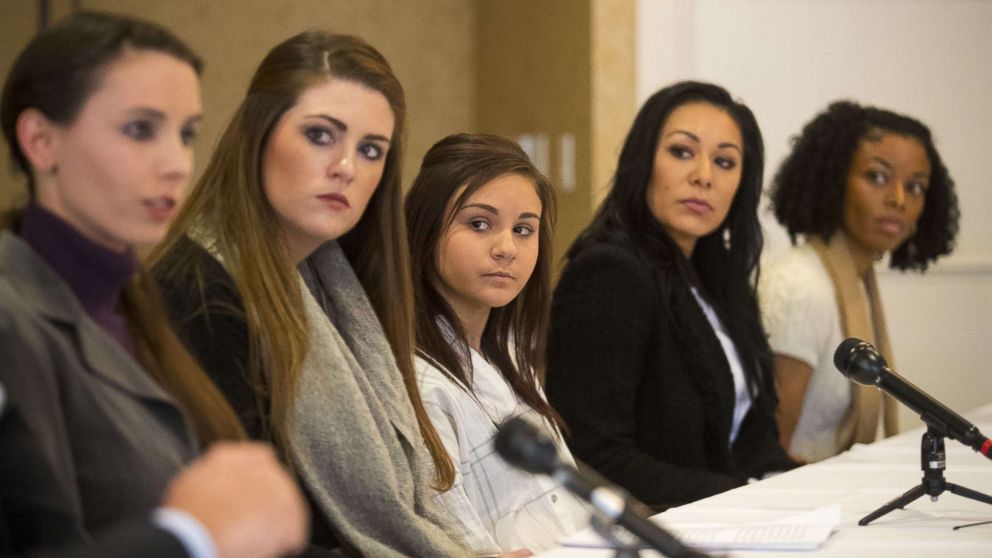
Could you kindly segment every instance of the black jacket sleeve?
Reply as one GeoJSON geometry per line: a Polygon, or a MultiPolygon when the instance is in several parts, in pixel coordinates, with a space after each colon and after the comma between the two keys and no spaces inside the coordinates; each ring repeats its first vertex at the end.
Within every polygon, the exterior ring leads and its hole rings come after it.
{"type": "Polygon", "coordinates": [[[56,481],[56,475],[49,459],[22,419],[14,402],[2,401],[0,405],[0,556],[21,556],[27,558],[122,558],[136,556],[155,558],[182,558],[187,556],[185,549],[173,535],[154,526],[149,517],[135,517],[124,520],[96,534],[84,534],[67,523],[71,514],[64,510],[70,501],[56,481]],[[84,536],[92,537],[89,541],[84,540],[84,536]]]}
{"type": "MultiPolygon", "coordinates": [[[[657,329],[669,327],[658,311],[662,303],[651,268],[639,261],[635,253],[606,244],[589,247],[568,264],[555,290],[549,344],[547,392],[549,399],[563,417],[569,429],[568,444],[577,457],[651,506],[661,508],[702,498],[741,485],[743,479],[665,462],[645,450],[640,442],[645,430],[656,426],[639,423],[638,408],[646,374],[668,374],[665,364],[655,362],[656,340],[667,333],[657,329]]],[[[664,405],[666,400],[660,399],[655,404],[664,405]]]]}
{"type": "MultiPolygon", "coordinates": [[[[183,238],[156,268],[156,278],[172,323],[181,340],[220,390],[235,411],[250,438],[271,441],[265,430],[262,412],[267,412],[268,400],[261,400],[264,410],[260,410],[256,395],[256,388],[250,375],[250,342],[243,301],[231,277],[219,262],[193,241],[183,238]],[[202,277],[198,280],[192,273],[176,274],[169,258],[180,257],[186,257],[191,253],[197,260],[202,277]]],[[[339,546],[338,536],[314,503],[306,486],[301,485],[308,502],[311,513],[311,538],[314,545],[303,556],[326,556],[329,549],[339,546]]]]}
{"type": "MultiPolygon", "coordinates": [[[[154,526],[148,519],[136,519],[124,522],[97,535],[91,543],[78,543],[59,548],[54,547],[29,551],[24,554],[13,554],[10,548],[0,547],[0,556],[15,558],[130,558],[140,556],[144,558],[187,558],[188,554],[182,544],[171,534],[154,526]]],[[[0,524],[4,521],[0,516],[0,524]]]]}
{"type": "Polygon", "coordinates": [[[150,558],[185,558],[189,555],[179,540],[166,531],[158,528],[145,518],[136,518],[124,522],[96,535],[91,544],[81,544],[64,548],[40,550],[27,554],[23,558],[128,558],[140,556],[150,558]]]}
{"type": "Polygon", "coordinates": [[[222,265],[198,245],[187,239],[182,239],[170,254],[155,268],[156,276],[166,309],[174,328],[182,341],[223,394],[238,416],[249,437],[253,439],[264,439],[265,435],[249,367],[250,354],[248,329],[242,299],[231,278],[222,265]],[[198,278],[192,273],[178,273],[171,270],[166,275],[160,272],[171,267],[169,258],[176,258],[181,252],[192,253],[197,260],[202,277],[198,278]]]}

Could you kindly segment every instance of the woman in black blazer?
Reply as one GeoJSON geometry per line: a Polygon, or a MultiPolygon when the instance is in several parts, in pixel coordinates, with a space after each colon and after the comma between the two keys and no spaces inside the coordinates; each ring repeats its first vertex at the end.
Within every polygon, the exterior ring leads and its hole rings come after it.
{"type": "Polygon", "coordinates": [[[739,486],[750,478],[795,466],[779,445],[774,418],[776,401],[768,346],[760,323],[752,278],[757,269],[763,239],[756,213],[761,189],[763,149],[760,131],[750,110],[716,85],[684,81],[659,91],[642,107],[624,144],[612,189],[594,219],[569,250],[566,264],[554,295],[549,346],[548,398],[569,425],[569,445],[576,456],[656,509],[683,504],[739,486]]]}

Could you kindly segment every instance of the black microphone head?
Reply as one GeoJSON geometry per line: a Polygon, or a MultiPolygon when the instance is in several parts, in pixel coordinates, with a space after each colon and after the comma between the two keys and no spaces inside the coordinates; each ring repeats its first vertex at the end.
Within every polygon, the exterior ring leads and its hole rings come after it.
{"type": "Polygon", "coordinates": [[[552,440],[541,432],[537,427],[520,417],[514,417],[505,421],[499,429],[494,441],[494,445],[497,452],[504,460],[514,466],[532,473],[539,473],[548,474],[552,473],[559,463],[557,448],[552,440]]]}
{"type": "Polygon", "coordinates": [[[885,360],[873,345],[856,338],[848,338],[839,345],[834,354],[834,363],[836,368],[845,376],[852,380],[865,385],[874,385],[887,365],[885,360]]]}
{"type": "Polygon", "coordinates": [[[848,367],[853,356],[854,351],[863,341],[854,337],[846,339],[840,343],[835,352],[833,360],[836,368],[846,376],[848,367]]]}

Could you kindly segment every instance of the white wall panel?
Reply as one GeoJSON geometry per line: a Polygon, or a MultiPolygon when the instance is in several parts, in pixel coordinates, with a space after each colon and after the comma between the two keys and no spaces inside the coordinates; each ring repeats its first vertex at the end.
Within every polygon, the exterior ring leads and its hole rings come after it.
{"type": "MultiPolygon", "coordinates": [[[[702,79],[722,84],[754,109],[766,139],[766,182],[788,151],[790,137],[833,99],[847,98],[913,115],[928,123],[956,183],[963,215],[957,251],[924,275],[881,272],[881,283],[899,370],[954,408],[964,410],[992,400],[992,160],[988,155],[992,128],[992,32],[992,2],[980,0],[638,0],[638,93],[640,102],[658,88],[679,79],[702,79]]],[[[768,213],[762,215],[769,243],[767,255],[773,257],[789,246],[785,233],[768,213]]],[[[907,412],[902,424],[914,427],[918,422],[907,412]]]]}

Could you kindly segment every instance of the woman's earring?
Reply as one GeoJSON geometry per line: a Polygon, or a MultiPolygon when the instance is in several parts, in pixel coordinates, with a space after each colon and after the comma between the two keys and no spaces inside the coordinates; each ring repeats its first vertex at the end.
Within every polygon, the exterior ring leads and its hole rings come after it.
{"type": "Polygon", "coordinates": [[[730,251],[732,246],[731,239],[731,232],[728,224],[723,228],[722,237],[723,242],[723,246],[726,251],[730,251]]]}
{"type": "Polygon", "coordinates": [[[58,173],[59,168],[57,164],[54,164],[49,170],[49,174],[54,175],[58,173]]]}

